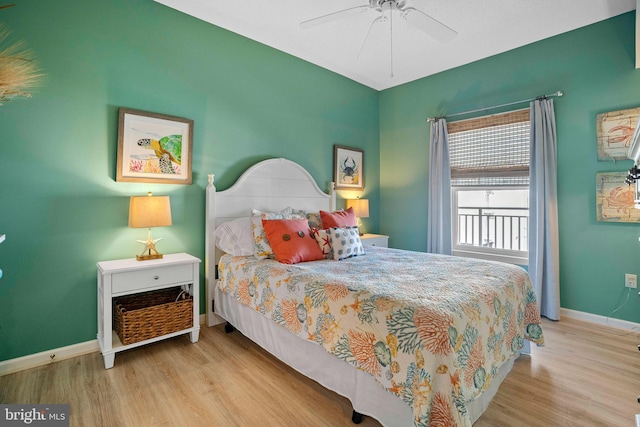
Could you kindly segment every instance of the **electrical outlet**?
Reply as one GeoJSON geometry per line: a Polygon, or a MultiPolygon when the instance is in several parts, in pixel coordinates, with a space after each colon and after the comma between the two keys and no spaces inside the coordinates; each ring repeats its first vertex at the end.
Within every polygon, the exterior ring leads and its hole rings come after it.
{"type": "Polygon", "coordinates": [[[637,288],[637,275],[633,274],[625,274],[625,287],[630,288],[637,288]]]}

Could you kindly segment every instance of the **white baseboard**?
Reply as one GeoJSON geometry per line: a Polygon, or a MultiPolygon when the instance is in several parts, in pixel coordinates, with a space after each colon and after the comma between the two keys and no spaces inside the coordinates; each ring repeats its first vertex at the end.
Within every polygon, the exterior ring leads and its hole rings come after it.
{"type": "MultiPolygon", "coordinates": [[[[98,351],[99,351],[98,339],[89,341],[29,355],[4,361],[0,361],[0,377],[9,374],[23,370],[40,366],[98,351]],[[55,354],[54,358],[50,357],[55,354]]],[[[199,318],[200,325],[205,324],[205,316],[203,313],[199,318]]]]}
{"type": "Polygon", "coordinates": [[[0,362],[0,376],[51,363],[94,352],[100,350],[96,339],[89,341],[72,345],[12,359],[0,362]],[[51,358],[52,354],[55,357],[51,358]]]}
{"type": "Polygon", "coordinates": [[[598,324],[604,326],[627,330],[640,330],[640,324],[632,322],[614,318],[583,312],[573,310],[564,308],[560,309],[561,318],[566,317],[591,323],[598,324]]]}

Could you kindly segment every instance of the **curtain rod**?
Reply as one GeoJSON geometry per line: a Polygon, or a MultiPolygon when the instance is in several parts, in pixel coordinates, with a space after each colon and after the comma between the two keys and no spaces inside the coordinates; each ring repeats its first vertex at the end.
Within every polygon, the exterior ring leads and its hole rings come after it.
{"type": "Polygon", "coordinates": [[[552,94],[540,96],[533,98],[502,104],[472,110],[451,114],[438,117],[432,117],[426,118],[427,122],[434,122],[439,119],[446,118],[478,112],[503,107],[519,104],[532,101],[538,99],[544,99],[552,97],[559,97],[563,96],[563,91],[558,91],[552,94]]]}

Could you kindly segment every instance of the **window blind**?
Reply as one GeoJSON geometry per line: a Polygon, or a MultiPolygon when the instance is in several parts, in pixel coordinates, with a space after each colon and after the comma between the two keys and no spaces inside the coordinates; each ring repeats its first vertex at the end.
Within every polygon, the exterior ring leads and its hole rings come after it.
{"type": "Polygon", "coordinates": [[[451,186],[456,187],[468,187],[529,186],[530,136],[530,113],[528,108],[507,113],[448,123],[447,128],[449,136],[449,150],[451,170],[451,186]]]}

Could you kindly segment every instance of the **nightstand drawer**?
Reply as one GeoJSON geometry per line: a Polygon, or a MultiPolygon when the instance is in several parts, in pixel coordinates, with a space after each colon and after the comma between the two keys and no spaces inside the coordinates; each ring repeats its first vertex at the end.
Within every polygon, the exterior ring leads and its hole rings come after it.
{"type": "Polygon", "coordinates": [[[384,247],[388,247],[389,236],[385,235],[373,234],[365,234],[361,236],[361,240],[363,245],[375,246],[384,247]]]}
{"type": "Polygon", "coordinates": [[[117,273],[112,275],[112,293],[116,293],[141,290],[142,289],[173,284],[193,281],[193,266],[190,264],[178,265],[168,267],[162,267],[117,273]]]}

